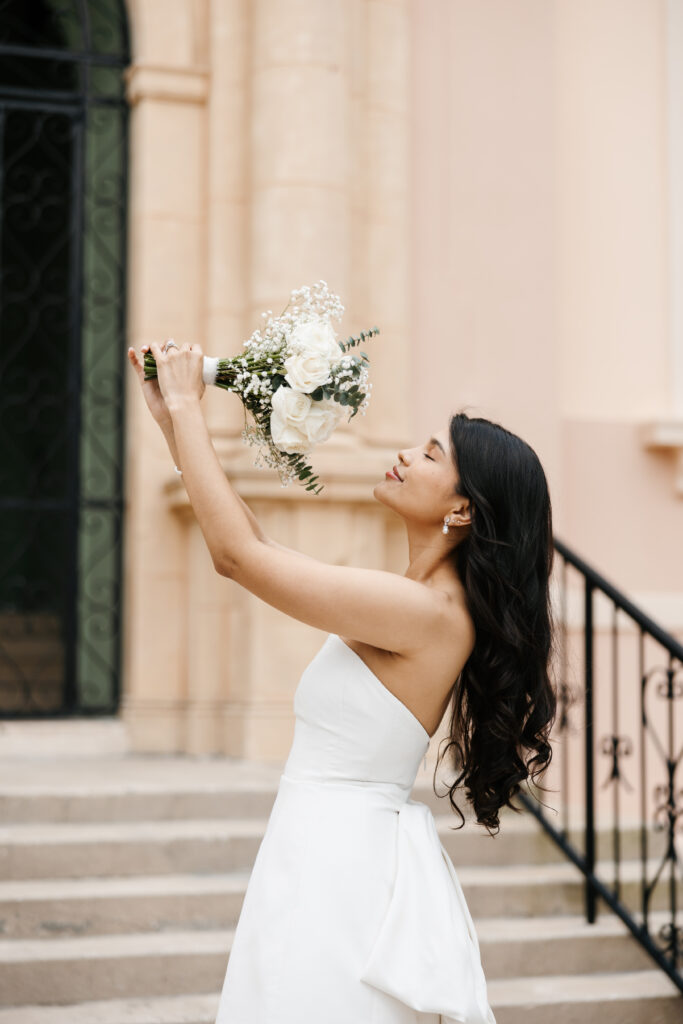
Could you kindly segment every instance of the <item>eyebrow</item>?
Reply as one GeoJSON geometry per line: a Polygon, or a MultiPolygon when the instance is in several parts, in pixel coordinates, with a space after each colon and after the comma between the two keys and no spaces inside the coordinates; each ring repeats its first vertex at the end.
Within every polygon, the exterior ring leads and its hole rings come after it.
{"type": "Polygon", "coordinates": [[[438,446],[444,456],[446,454],[442,444],[437,438],[431,437],[428,442],[428,444],[438,446]]]}

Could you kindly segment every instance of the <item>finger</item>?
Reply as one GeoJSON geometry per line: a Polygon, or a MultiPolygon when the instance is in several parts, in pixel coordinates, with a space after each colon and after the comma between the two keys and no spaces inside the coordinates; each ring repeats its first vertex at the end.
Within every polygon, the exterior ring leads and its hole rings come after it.
{"type": "Polygon", "coordinates": [[[138,377],[142,371],[142,364],[138,357],[137,353],[134,348],[128,348],[128,356],[129,360],[138,374],[138,377]]]}

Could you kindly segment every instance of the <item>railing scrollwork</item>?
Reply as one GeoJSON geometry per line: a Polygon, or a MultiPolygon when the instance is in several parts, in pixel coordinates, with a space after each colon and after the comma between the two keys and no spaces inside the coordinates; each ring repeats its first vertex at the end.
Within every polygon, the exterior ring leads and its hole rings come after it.
{"type": "Polygon", "coordinates": [[[559,793],[562,827],[556,827],[530,794],[521,794],[521,803],[536,817],[543,829],[584,874],[585,916],[590,924],[596,920],[598,898],[619,917],[651,957],[683,993],[683,925],[678,921],[683,907],[683,858],[677,844],[683,831],[683,787],[680,780],[683,757],[683,646],[559,539],[555,538],[555,551],[560,559],[559,583],[561,663],[558,667],[558,712],[555,725],[556,754],[559,759],[559,793]],[[583,616],[568,616],[569,595],[582,597],[583,616]],[[583,720],[575,729],[571,712],[575,704],[583,708],[583,720]],[[581,654],[582,669],[574,675],[571,653],[581,654]],[[596,757],[606,764],[598,787],[596,757]],[[603,609],[608,605],[612,615],[599,615],[598,598],[603,609]],[[570,571],[575,581],[570,593],[568,576],[570,571]],[[576,785],[576,777],[583,779],[582,793],[576,785]],[[578,675],[578,686],[569,684],[578,675]],[[583,763],[575,768],[577,756],[583,763]]]}

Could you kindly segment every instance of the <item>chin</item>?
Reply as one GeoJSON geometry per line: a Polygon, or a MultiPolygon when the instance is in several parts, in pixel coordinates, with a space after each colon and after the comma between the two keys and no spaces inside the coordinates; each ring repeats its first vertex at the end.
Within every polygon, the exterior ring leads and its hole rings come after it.
{"type": "Polygon", "coordinates": [[[388,481],[384,480],[380,480],[374,485],[372,493],[374,498],[378,501],[386,505],[391,505],[386,501],[387,485],[388,481]]]}
{"type": "Polygon", "coordinates": [[[388,485],[389,481],[385,479],[377,482],[373,488],[372,494],[375,499],[389,508],[395,511],[393,503],[386,500],[387,499],[388,485]]]}

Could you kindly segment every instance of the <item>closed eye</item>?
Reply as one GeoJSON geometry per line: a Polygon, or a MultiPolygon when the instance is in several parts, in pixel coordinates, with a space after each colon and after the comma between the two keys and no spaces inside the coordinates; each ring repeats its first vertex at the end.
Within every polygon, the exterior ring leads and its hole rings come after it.
{"type": "Polygon", "coordinates": [[[424,453],[426,458],[430,460],[431,461],[435,461],[432,457],[425,453],[424,453]]]}

